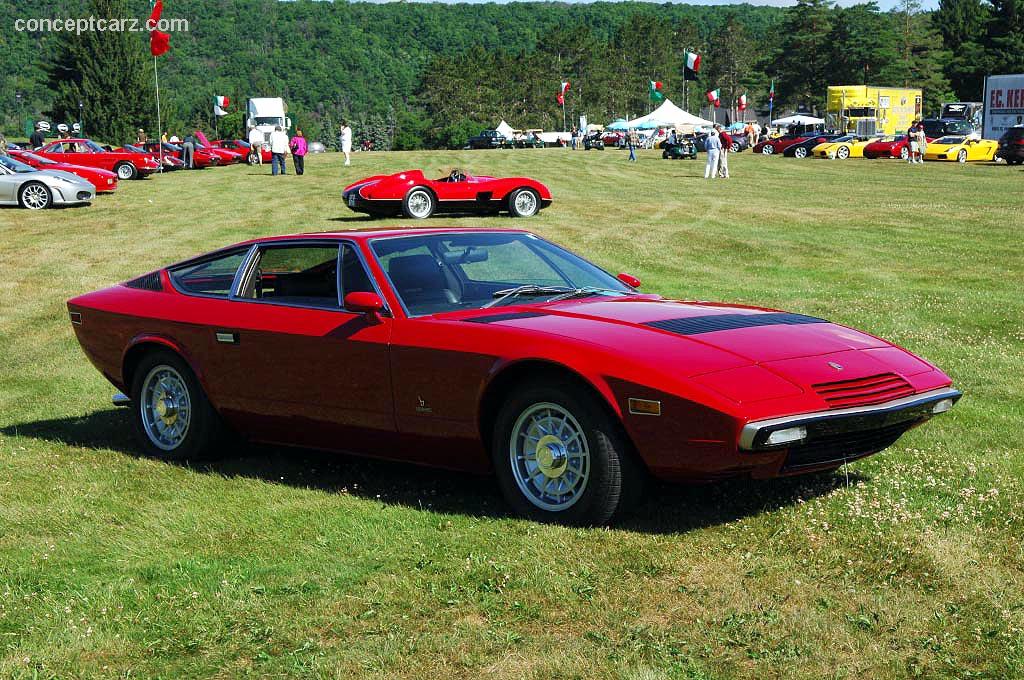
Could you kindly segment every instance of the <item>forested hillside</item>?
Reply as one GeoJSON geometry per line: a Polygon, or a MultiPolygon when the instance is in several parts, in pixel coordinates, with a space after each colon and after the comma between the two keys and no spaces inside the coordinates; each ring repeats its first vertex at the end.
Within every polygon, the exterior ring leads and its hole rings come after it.
{"type": "MultiPolygon", "coordinates": [[[[770,81],[776,82],[776,107],[819,106],[827,84],[864,83],[923,86],[928,108],[947,97],[979,98],[982,74],[1022,68],[1021,21],[1013,0],[944,0],[938,13],[920,13],[912,0],[900,11],[882,12],[872,3],[841,9],[821,0],[802,0],[793,8],[632,3],[389,4],[261,0],[166,0],[164,18],[187,18],[190,31],[172,34],[170,53],[159,60],[164,127],[175,131],[196,123],[211,128],[212,97],[226,94],[240,107],[248,96],[284,96],[295,121],[315,137],[330,138],[342,117],[356,122],[356,129],[397,147],[450,145],[465,137],[465,133],[503,117],[518,126],[560,129],[563,113],[555,100],[561,79],[571,81],[565,108],[570,121],[581,113],[598,122],[647,111],[648,80],[661,80],[667,96],[682,104],[682,60],[686,47],[704,56],[699,82],[690,84],[689,107],[699,106],[706,90],[720,87],[725,107],[745,92],[756,109],[765,107],[770,81]]],[[[19,33],[12,28],[17,18],[74,17],[120,13],[144,19],[150,10],[146,0],[42,0],[30,3],[0,0],[0,50],[5,62],[0,74],[0,124],[12,132],[20,115],[75,120],[81,95],[88,128],[101,130],[113,107],[100,107],[96,83],[80,83],[84,60],[96,59],[92,73],[133,61],[83,44],[66,35],[19,33]],[[106,113],[90,117],[90,107],[106,113]]],[[[116,80],[143,91],[142,103],[125,103],[125,124],[156,128],[146,34],[132,35],[144,58],[136,73],[116,80]]],[[[220,122],[222,126],[240,126],[239,113],[220,122]]]]}

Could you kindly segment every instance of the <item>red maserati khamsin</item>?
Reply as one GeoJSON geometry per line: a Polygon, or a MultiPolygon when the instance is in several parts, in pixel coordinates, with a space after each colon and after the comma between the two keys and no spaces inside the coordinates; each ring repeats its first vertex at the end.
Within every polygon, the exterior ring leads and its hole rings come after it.
{"type": "Polygon", "coordinates": [[[68,301],[71,322],[87,357],[119,391],[114,402],[130,407],[131,421],[142,448],[152,456],[181,459],[213,452],[228,431],[256,441],[340,451],[494,474],[509,503],[527,517],[579,524],[604,523],[629,502],[647,474],[669,480],[708,481],[737,476],[762,478],[830,469],[889,447],[906,431],[951,408],[961,395],[942,371],[909,352],[876,337],[814,317],[746,306],[670,300],[636,291],[641,282],[626,274],[615,276],[530,232],[501,229],[402,229],[292,235],[243,242],[68,301]]]}

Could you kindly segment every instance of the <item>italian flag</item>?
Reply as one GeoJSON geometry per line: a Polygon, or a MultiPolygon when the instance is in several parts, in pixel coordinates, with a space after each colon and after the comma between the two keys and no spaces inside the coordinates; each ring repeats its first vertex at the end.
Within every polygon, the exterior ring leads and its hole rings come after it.
{"type": "Polygon", "coordinates": [[[686,52],[686,68],[695,73],[699,71],[701,60],[700,55],[692,52],[686,52]]]}
{"type": "Polygon", "coordinates": [[[230,99],[226,96],[214,96],[214,112],[215,116],[222,116],[227,115],[227,109],[230,104],[230,99]]]}
{"type": "Polygon", "coordinates": [[[716,89],[707,92],[707,97],[708,101],[713,103],[717,109],[720,105],[720,89],[716,89]]]}
{"type": "Polygon", "coordinates": [[[738,98],[737,102],[738,106],[738,110],[742,111],[746,110],[747,106],[747,96],[745,92],[738,98]]]}
{"type": "Polygon", "coordinates": [[[661,81],[649,81],[649,95],[651,100],[656,103],[664,100],[664,93],[662,92],[663,84],[661,81]]]}
{"type": "Polygon", "coordinates": [[[564,105],[564,97],[566,93],[570,87],[570,81],[561,81],[561,84],[559,93],[557,96],[557,101],[559,105],[564,105]]]}
{"type": "Polygon", "coordinates": [[[773,101],[775,97],[775,91],[774,80],[772,80],[771,83],[769,94],[769,98],[772,102],[773,101]]]}

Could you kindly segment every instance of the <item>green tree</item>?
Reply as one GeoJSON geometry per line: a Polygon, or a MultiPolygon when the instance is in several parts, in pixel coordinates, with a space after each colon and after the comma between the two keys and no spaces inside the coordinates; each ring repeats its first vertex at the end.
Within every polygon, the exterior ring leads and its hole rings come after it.
{"type": "Polygon", "coordinates": [[[933,24],[932,15],[920,11],[920,4],[915,0],[903,0],[899,9],[893,13],[898,22],[899,36],[897,44],[898,57],[880,70],[881,84],[896,85],[907,87],[920,87],[923,91],[923,106],[925,115],[937,115],[942,101],[946,101],[954,97],[943,68],[949,57],[949,52],[943,49],[941,37],[933,24]]]}
{"type": "MultiPolygon", "coordinates": [[[[92,31],[79,34],[63,33],[56,55],[48,70],[49,84],[54,92],[51,114],[55,120],[78,120],[80,101],[83,105],[86,135],[111,143],[124,143],[133,139],[135,128],[142,127],[157,135],[152,72],[147,63],[148,50],[146,41],[137,32],[92,31]]],[[[126,18],[132,17],[127,0],[88,0],[88,7],[83,14],[97,17],[126,18]]]]}
{"type": "Polygon", "coordinates": [[[991,17],[988,23],[988,37],[986,65],[989,73],[1002,74],[1024,72],[1024,2],[1020,0],[991,0],[992,9],[991,17]]]}
{"type": "Polygon", "coordinates": [[[828,0],[798,0],[796,5],[786,10],[786,18],[781,29],[781,38],[778,55],[774,67],[784,100],[792,104],[804,104],[808,106],[820,106],[823,102],[831,76],[831,58],[832,48],[828,41],[832,30],[832,10],[828,0]]]}
{"type": "Polygon", "coordinates": [[[979,41],[984,41],[990,17],[990,6],[982,0],[940,0],[938,9],[933,16],[933,21],[943,40],[944,46],[951,53],[944,69],[958,98],[962,100],[981,100],[986,65],[985,49],[979,41]]]}

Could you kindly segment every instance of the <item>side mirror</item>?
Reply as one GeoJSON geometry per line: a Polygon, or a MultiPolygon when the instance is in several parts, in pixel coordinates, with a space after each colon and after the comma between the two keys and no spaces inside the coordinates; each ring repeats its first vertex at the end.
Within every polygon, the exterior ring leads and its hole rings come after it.
{"type": "Polygon", "coordinates": [[[346,310],[356,313],[361,313],[373,320],[379,320],[379,314],[384,308],[384,304],[380,296],[375,293],[369,292],[352,292],[344,296],[344,306],[346,310]]]}
{"type": "Polygon", "coordinates": [[[633,288],[637,289],[641,287],[641,280],[636,277],[626,273],[619,273],[616,278],[623,283],[633,288]]]}

